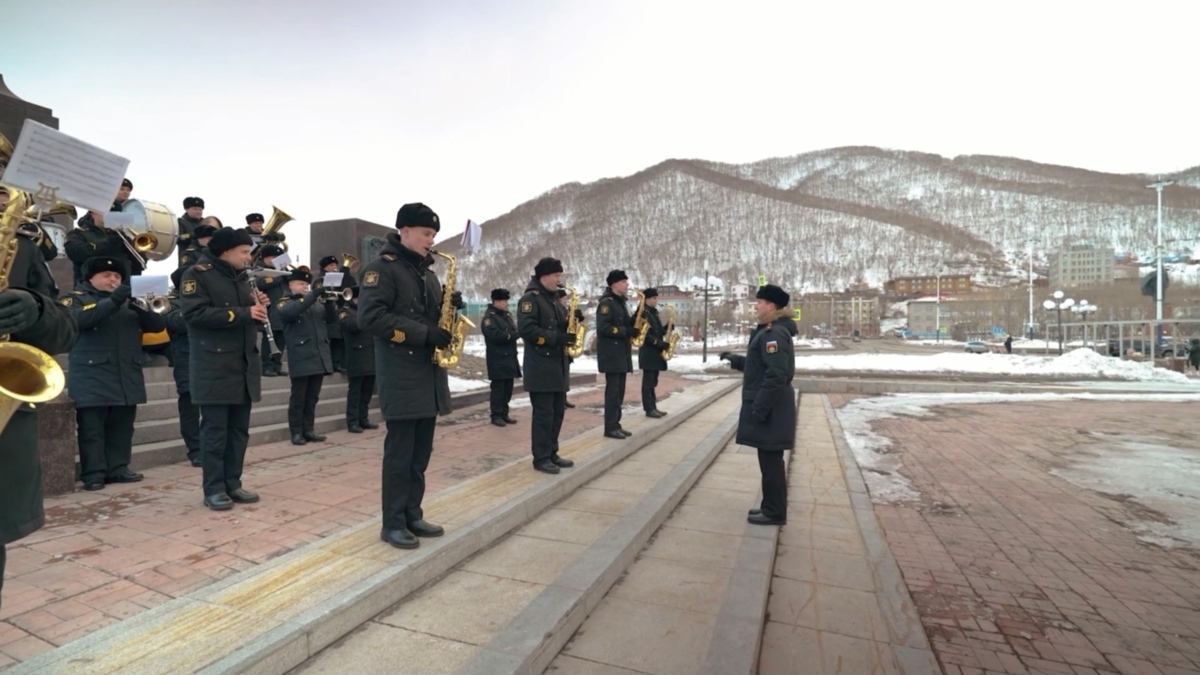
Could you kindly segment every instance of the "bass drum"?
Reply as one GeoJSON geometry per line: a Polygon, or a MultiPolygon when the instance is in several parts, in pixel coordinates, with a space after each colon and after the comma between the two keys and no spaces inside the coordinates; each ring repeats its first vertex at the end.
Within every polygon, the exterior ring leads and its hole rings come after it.
{"type": "Polygon", "coordinates": [[[179,237],[177,218],[167,207],[161,204],[133,199],[128,199],[122,206],[122,212],[134,215],[134,224],[127,228],[134,236],[134,246],[146,259],[155,261],[169,258],[175,250],[179,237]]]}

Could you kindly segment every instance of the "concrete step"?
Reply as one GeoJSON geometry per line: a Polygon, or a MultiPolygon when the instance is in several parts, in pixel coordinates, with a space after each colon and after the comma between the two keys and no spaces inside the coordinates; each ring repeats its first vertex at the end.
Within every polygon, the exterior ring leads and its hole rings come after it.
{"type": "MultiPolygon", "coordinates": [[[[138,406],[136,429],[152,427],[151,422],[168,421],[177,428],[178,420],[177,397],[172,389],[170,395],[158,397],[148,397],[147,403],[138,406]]],[[[269,384],[265,381],[261,400],[254,404],[254,411],[273,406],[287,406],[290,396],[290,383],[283,377],[286,387],[271,386],[271,388],[264,388],[269,384]]],[[[344,379],[335,380],[327,376],[327,381],[323,383],[320,399],[321,402],[337,399],[344,403],[348,384],[344,379]]],[[[151,438],[144,441],[140,440],[135,431],[135,443],[150,442],[151,438]]]]}
{"type": "Polygon", "coordinates": [[[605,439],[598,428],[564,442],[560,455],[575,460],[577,466],[554,477],[533,471],[523,459],[442,492],[424,504],[427,515],[448,528],[444,537],[425,540],[419,550],[401,551],[380,542],[377,520],[356,526],[116,624],[106,627],[13,667],[12,673],[138,672],[143,673],[283,673],[299,665],[335,641],[556,504],[630,455],[696,416],[737,387],[741,380],[716,379],[671,397],[670,415],[664,419],[634,418],[627,426],[635,436],[622,440],[605,439]]]}

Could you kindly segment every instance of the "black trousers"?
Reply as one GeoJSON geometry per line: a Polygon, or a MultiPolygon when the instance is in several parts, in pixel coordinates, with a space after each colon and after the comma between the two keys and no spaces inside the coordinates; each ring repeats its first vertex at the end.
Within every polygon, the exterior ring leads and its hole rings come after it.
{"type": "Polygon", "coordinates": [[[641,396],[644,411],[648,413],[657,410],[657,403],[656,388],[658,384],[660,371],[654,370],[642,370],[642,377],[641,396]]]}
{"type": "Polygon", "coordinates": [[[6,562],[6,552],[5,545],[0,544],[0,607],[2,607],[3,593],[3,587],[4,573],[6,562]]]}
{"type": "Polygon", "coordinates": [[[762,487],[763,499],[760,507],[763,514],[768,517],[782,520],[786,519],[787,505],[787,488],[784,455],[783,451],[770,451],[758,450],[758,457],[762,479],[762,487]]]}
{"type": "Polygon", "coordinates": [[[344,338],[331,338],[329,341],[329,347],[332,360],[332,364],[335,371],[341,370],[345,370],[345,363],[344,338]]]}
{"type": "Polygon", "coordinates": [[[437,417],[431,417],[416,420],[386,421],[387,433],[385,438],[382,471],[382,502],[383,528],[389,530],[405,529],[411,523],[423,519],[422,503],[425,491],[425,475],[431,456],[437,417]]]}
{"type": "Polygon", "coordinates": [[[620,423],[622,416],[622,407],[625,396],[627,377],[628,373],[605,373],[604,415],[604,426],[605,432],[615,431],[621,427],[620,423]]]}
{"type": "Polygon", "coordinates": [[[284,336],[283,331],[272,331],[272,337],[275,342],[276,346],[280,349],[280,353],[271,356],[269,344],[265,331],[261,331],[260,352],[263,374],[273,371],[277,373],[282,363],[284,343],[284,336]]]}
{"type": "Polygon", "coordinates": [[[346,416],[347,426],[369,422],[369,406],[374,393],[375,375],[349,377],[347,399],[346,416]]]}
{"type": "Polygon", "coordinates": [[[201,439],[203,470],[203,489],[205,496],[227,493],[242,486],[241,478],[246,450],[248,444],[251,412],[251,402],[238,405],[201,405],[201,439]]]}
{"type": "Polygon", "coordinates": [[[514,379],[499,379],[490,381],[490,415],[492,419],[503,419],[509,417],[510,409],[510,403],[513,395],[514,379]]]}
{"type": "Polygon", "coordinates": [[[533,465],[548,461],[559,453],[559,438],[565,414],[566,392],[529,392],[532,408],[532,422],[531,426],[533,465]]]}
{"type": "Polygon", "coordinates": [[[201,455],[200,424],[200,409],[191,401],[190,392],[184,392],[178,395],[177,408],[180,419],[180,431],[187,450],[187,456],[189,460],[199,459],[201,455]]]}
{"type": "Polygon", "coordinates": [[[305,432],[313,432],[315,427],[315,412],[324,378],[324,374],[302,377],[292,377],[288,413],[288,422],[290,433],[296,435],[305,432]]]}
{"type": "Polygon", "coordinates": [[[126,474],[131,458],[136,406],[81,407],[76,410],[77,434],[80,457],[80,477],[83,482],[97,482],[107,478],[126,474]]]}

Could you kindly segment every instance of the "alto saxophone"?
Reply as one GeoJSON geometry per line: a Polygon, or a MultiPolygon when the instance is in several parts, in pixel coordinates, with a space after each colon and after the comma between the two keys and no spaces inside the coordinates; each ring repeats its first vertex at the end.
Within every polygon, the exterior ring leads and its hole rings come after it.
{"type": "Polygon", "coordinates": [[[432,249],[430,253],[448,259],[448,269],[444,286],[438,326],[451,333],[452,339],[450,345],[444,348],[435,348],[432,357],[433,363],[445,369],[451,369],[457,366],[463,351],[467,330],[475,326],[470,320],[459,314],[452,302],[456,284],[457,262],[454,256],[432,249]]]}
{"type": "MultiPolygon", "coordinates": [[[[8,335],[0,335],[0,433],[5,428],[13,415],[21,405],[43,403],[53,399],[64,389],[65,377],[62,368],[50,355],[30,345],[10,341],[8,335]]],[[[0,217],[0,292],[7,290],[10,283],[10,277],[19,246],[18,229],[30,200],[28,194],[17,190],[10,190],[10,201],[0,217]]]]}
{"type": "Polygon", "coordinates": [[[676,345],[681,337],[679,333],[674,331],[675,325],[675,307],[671,305],[670,310],[669,320],[664,332],[666,336],[667,347],[662,354],[664,361],[669,360],[673,357],[676,345]]]}
{"type": "Polygon", "coordinates": [[[573,287],[567,287],[571,295],[569,300],[568,315],[567,332],[576,335],[576,340],[575,344],[567,347],[567,355],[573,358],[577,358],[582,355],[584,349],[587,327],[585,323],[577,320],[576,315],[579,302],[577,290],[573,287]]]}
{"type": "Polygon", "coordinates": [[[638,332],[631,340],[632,346],[639,349],[644,343],[650,328],[650,322],[644,317],[645,303],[646,300],[644,294],[635,291],[639,296],[639,303],[635,314],[633,327],[638,332]]]}

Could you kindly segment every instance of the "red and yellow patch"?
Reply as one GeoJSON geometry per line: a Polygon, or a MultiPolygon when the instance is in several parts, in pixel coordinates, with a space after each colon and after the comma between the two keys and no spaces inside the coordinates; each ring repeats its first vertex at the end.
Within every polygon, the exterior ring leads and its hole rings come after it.
{"type": "Polygon", "coordinates": [[[775,341],[770,341],[766,343],[765,348],[767,353],[770,354],[776,353],[778,350],[778,343],[775,341]]]}

